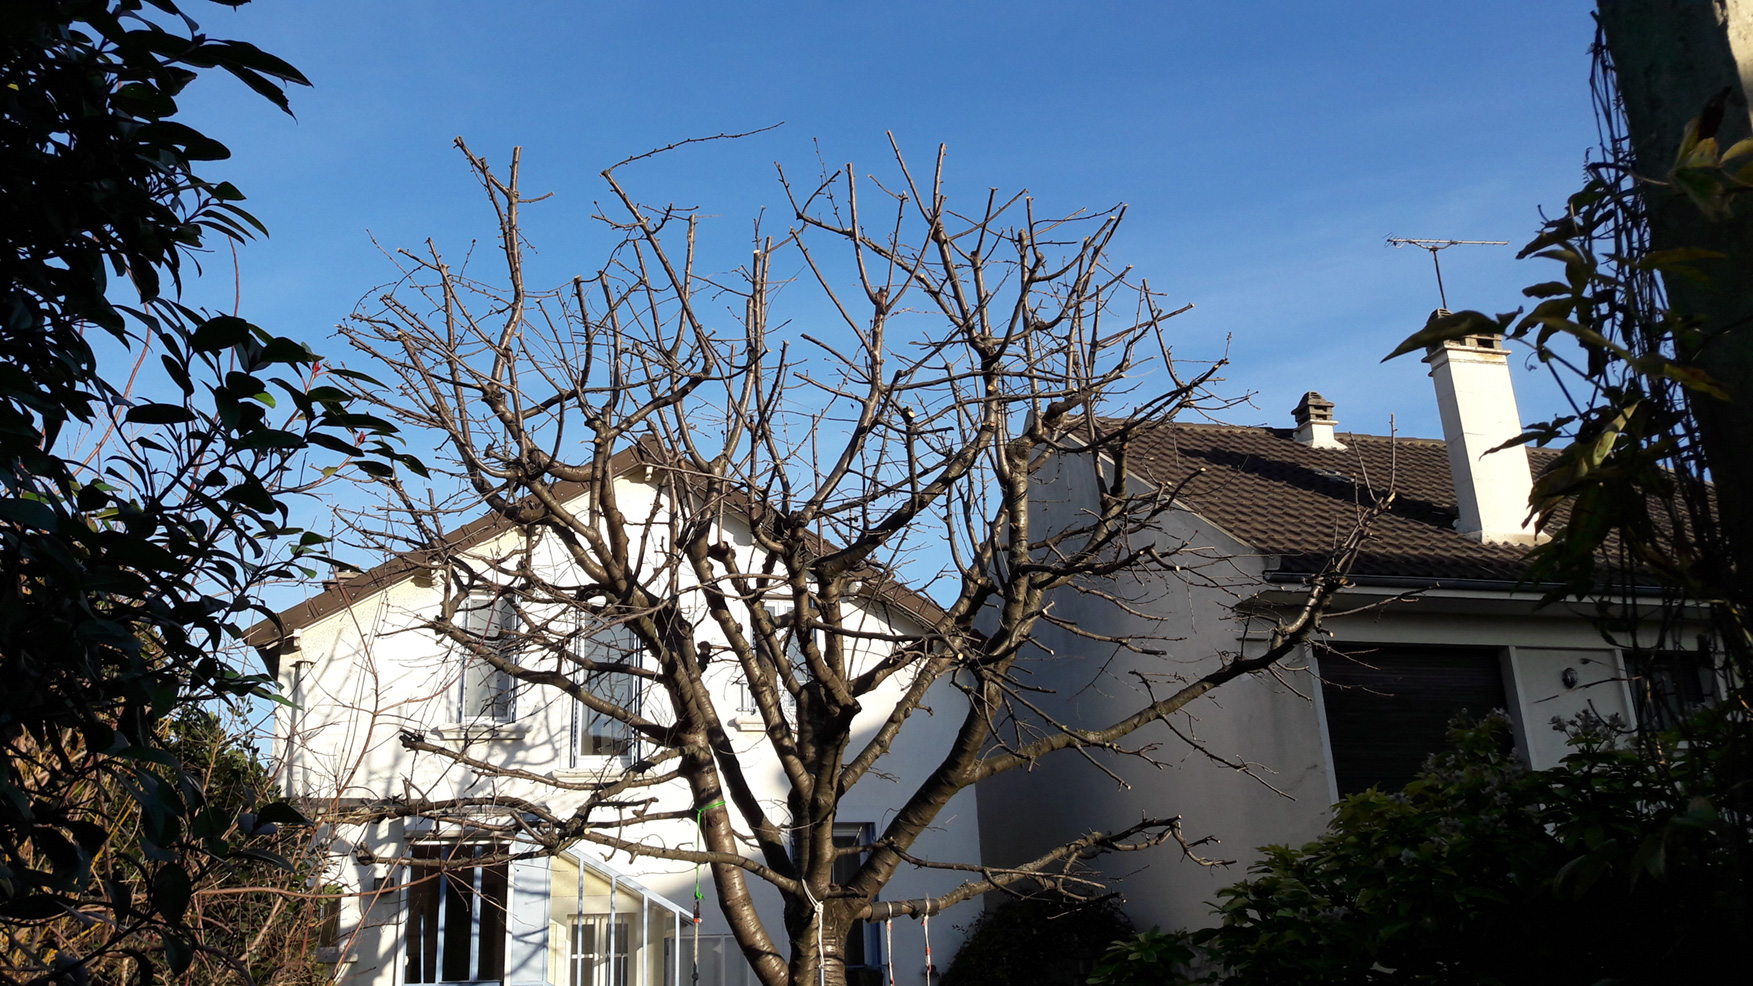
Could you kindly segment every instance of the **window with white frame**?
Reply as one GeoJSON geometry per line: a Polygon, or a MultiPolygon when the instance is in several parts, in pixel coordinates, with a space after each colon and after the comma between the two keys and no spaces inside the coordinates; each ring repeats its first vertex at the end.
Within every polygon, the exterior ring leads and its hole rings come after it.
{"type": "MultiPolygon", "coordinates": [[[[591,696],[618,708],[637,713],[640,695],[639,678],[627,670],[641,665],[642,648],[631,632],[619,627],[604,626],[581,638],[579,655],[583,658],[577,671],[578,681],[591,696]]],[[[607,757],[628,757],[633,753],[634,735],[631,727],[615,715],[595,709],[581,701],[575,704],[575,736],[574,753],[576,758],[607,757]]]]}
{"type": "Polygon", "coordinates": [[[759,715],[759,709],[752,689],[746,680],[739,679],[735,685],[736,705],[735,712],[740,717],[746,716],[754,717],[759,715]]]}
{"type": "Polygon", "coordinates": [[[491,852],[491,847],[480,845],[411,846],[407,900],[405,983],[413,984],[483,983],[501,981],[504,971],[508,874],[506,862],[480,864],[476,861],[491,852]]]}
{"type": "MultiPolygon", "coordinates": [[[[858,970],[875,969],[881,965],[880,943],[874,925],[863,920],[854,920],[849,929],[843,952],[845,963],[849,974],[856,974],[858,970]]],[[[860,823],[839,823],[834,826],[832,839],[835,850],[865,849],[872,839],[872,826],[860,823]]],[[[867,851],[837,854],[832,869],[832,879],[836,885],[845,886],[855,878],[867,855],[867,851]]]]}
{"type": "MultiPolygon", "coordinates": [[[[807,679],[808,671],[800,636],[811,631],[797,629],[791,607],[765,603],[764,605],[779,631],[779,639],[789,666],[789,671],[794,680],[801,682],[807,679]]],[[[733,689],[735,716],[739,728],[759,728],[762,724],[761,715],[754,691],[739,667],[733,689]]],[[[796,697],[777,676],[772,683],[778,694],[782,714],[787,722],[796,725],[796,697]]]]}
{"type": "Polygon", "coordinates": [[[623,917],[617,920],[606,914],[586,914],[573,917],[568,940],[569,957],[565,986],[618,986],[629,982],[629,920],[623,917]]]}
{"type": "MultiPolygon", "coordinates": [[[[745,679],[739,676],[734,685],[735,715],[739,728],[761,728],[763,724],[761,714],[753,690],[745,679]]],[[[774,681],[774,686],[778,691],[781,712],[787,723],[796,726],[796,697],[787,690],[782,682],[774,681]]]]}
{"type": "Polygon", "coordinates": [[[568,852],[552,857],[549,885],[546,982],[555,986],[656,986],[673,982],[680,957],[676,949],[683,911],[625,878],[597,868],[568,852]]]}
{"type": "MultiPolygon", "coordinates": [[[[475,653],[465,650],[463,667],[459,687],[459,719],[463,721],[483,720],[497,722],[511,722],[515,716],[516,678],[475,653]]],[[[518,622],[516,609],[510,597],[500,594],[472,593],[459,605],[454,622],[483,647],[503,657],[510,654],[518,622]]]]}

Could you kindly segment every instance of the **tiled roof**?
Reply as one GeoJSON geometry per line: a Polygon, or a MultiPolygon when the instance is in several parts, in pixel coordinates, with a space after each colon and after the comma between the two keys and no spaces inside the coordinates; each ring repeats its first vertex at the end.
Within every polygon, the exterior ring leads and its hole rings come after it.
{"type": "MultiPolygon", "coordinates": [[[[1298,573],[1318,570],[1332,548],[1348,535],[1360,510],[1375,492],[1396,491],[1391,512],[1378,520],[1352,571],[1356,575],[1442,580],[1520,581],[1527,547],[1479,543],[1455,531],[1456,500],[1444,441],[1340,434],[1345,450],[1308,447],[1292,439],[1290,429],[1183,423],[1152,425],[1138,433],[1130,449],[1137,474],[1171,488],[1184,482],[1180,498],[1193,511],[1261,553],[1281,557],[1279,571],[1298,573]]],[[[1528,449],[1535,474],[1558,453],[1552,450],[1528,449]]]]}

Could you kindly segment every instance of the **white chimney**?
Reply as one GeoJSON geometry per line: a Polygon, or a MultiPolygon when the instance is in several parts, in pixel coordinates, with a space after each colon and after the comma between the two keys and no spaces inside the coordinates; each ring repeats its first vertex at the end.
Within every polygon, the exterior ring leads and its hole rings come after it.
{"type": "Polygon", "coordinates": [[[1313,391],[1305,393],[1293,413],[1293,417],[1297,426],[1293,436],[1295,440],[1309,447],[1342,450],[1347,447],[1335,439],[1334,403],[1313,391]]]}
{"type": "MultiPolygon", "coordinates": [[[[1487,543],[1534,544],[1533,524],[1527,520],[1532,479],[1525,446],[1489,451],[1522,434],[1507,356],[1500,334],[1480,333],[1431,346],[1426,357],[1435,386],[1459,512],[1456,528],[1468,537],[1487,543]]],[[[1439,310],[1433,318],[1447,313],[1439,310]]]]}

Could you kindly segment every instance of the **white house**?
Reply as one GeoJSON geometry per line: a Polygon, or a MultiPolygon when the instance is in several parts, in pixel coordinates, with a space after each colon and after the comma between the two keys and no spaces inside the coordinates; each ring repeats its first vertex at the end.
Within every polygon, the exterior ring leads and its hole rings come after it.
{"type": "MultiPolygon", "coordinates": [[[[1093,660],[1040,659],[1032,669],[1045,707],[1084,721],[1101,721],[1139,706],[1139,691],[1207,674],[1232,656],[1260,654],[1266,615],[1301,600],[1303,580],[1319,569],[1374,495],[1395,492],[1392,508],[1376,525],[1325,625],[1325,643],[1273,673],[1237,678],[1130,740],[1138,748],[1156,742],[1157,769],[1130,757],[1051,761],[982,782],[979,791],[984,856],[992,866],[1025,859],[1070,835],[1152,817],[1182,816],[1185,836],[1221,839],[1196,849],[1202,857],[1247,862],[1262,844],[1302,844],[1320,833],[1339,795],[1404,782],[1443,741],[1446,722],[1459,711],[1506,710],[1526,761],[1549,767],[1565,754],[1564,738],[1550,723],[1588,711],[1633,722],[1702,699],[1710,674],[1688,658],[1698,627],[1648,628],[1635,655],[1605,640],[1586,606],[1535,606],[1547,587],[1524,584],[1530,468],[1556,453],[1522,448],[1488,452],[1521,432],[1502,339],[1477,335],[1438,346],[1427,355],[1446,434],[1443,441],[1339,433],[1331,403],[1310,392],[1289,428],[1166,423],[1144,431],[1129,449],[1137,482],[1176,491],[1177,506],[1154,531],[1163,552],[1179,552],[1197,576],[1109,579],[1094,594],[1064,591],[1052,602],[1057,620],[1116,639],[1157,640],[1158,655],[1117,647],[1093,660]]],[[[1243,877],[1244,866],[1209,866],[1163,852],[1097,860],[1140,927],[1189,928],[1211,923],[1216,890],[1243,877]]],[[[1037,523],[1047,528],[1084,514],[1093,477],[1083,459],[1067,458],[1037,477],[1037,523]]],[[[1090,642],[1044,624],[1042,654],[1089,652],[1090,642]]]]}
{"type": "MultiPolygon", "coordinates": [[[[251,642],[276,651],[288,706],[278,717],[276,747],[291,792],[326,818],[395,799],[403,806],[463,797],[529,805],[562,818],[574,810],[592,782],[646,770],[639,738],[560,691],[512,680],[433,630],[433,620],[447,604],[447,576],[408,554],[341,582],[281,615],[287,636],[264,624],[251,631],[251,642]]],[[[339,978],[353,986],[406,986],[456,982],[576,986],[664,986],[691,981],[697,943],[702,986],[754,982],[727,931],[708,874],[685,862],[582,844],[551,860],[502,832],[486,839],[463,823],[396,819],[336,826],[328,880],[343,890],[334,946],[339,978]],[[702,920],[692,922],[698,887],[702,920]]],[[[840,803],[835,843],[852,848],[878,832],[956,730],[960,714],[915,716],[874,770],[840,803]]],[[[714,704],[762,802],[784,807],[785,782],[735,661],[703,664],[714,704]]],[[[853,600],[853,666],[889,653],[886,638],[922,634],[934,604],[903,588],[886,583],[853,600]]],[[[553,583],[566,582],[568,559],[549,545],[531,545],[503,521],[483,519],[455,533],[455,556],[476,565],[490,587],[519,556],[553,583]]],[[[921,923],[903,918],[887,929],[855,928],[847,959],[869,979],[892,958],[898,983],[923,982],[925,945],[921,923]]],[[[689,847],[697,840],[689,790],[673,780],[644,792],[653,801],[621,813],[681,816],[630,824],[627,838],[651,846],[689,847]]],[[[628,516],[645,517],[653,536],[642,539],[653,570],[662,570],[668,504],[650,474],[629,465],[614,478],[616,496],[628,516]]],[[[932,858],[979,862],[975,794],[968,790],[956,797],[914,849],[932,858]]],[[[454,600],[455,618],[494,638],[495,628],[538,617],[499,606],[490,594],[454,600]]],[[[882,892],[899,900],[941,894],[962,881],[956,872],[902,869],[882,892]]],[[[904,673],[865,699],[854,734],[869,735],[908,684],[904,673]]],[[[716,520],[748,572],[760,568],[747,519],[730,511],[716,520]]],[[[762,921],[784,942],[780,895],[758,880],[749,880],[762,921]]],[[[623,677],[614,698],[659,723],[669,714],[660,695],[631,694],[623,677]]],[[[960,935],[954,911],[929,930],[940,964],[955,951],[960,935]]],[[[578,634],[580,647],[617,648],[614,628],[578,634]]],[[[930,700],[939,711],[958,709],[962,696],[946,686],[930,700]]],[[[699,604],[699,587],[681,580],[677,589],[688,607],[699,604]]]]}

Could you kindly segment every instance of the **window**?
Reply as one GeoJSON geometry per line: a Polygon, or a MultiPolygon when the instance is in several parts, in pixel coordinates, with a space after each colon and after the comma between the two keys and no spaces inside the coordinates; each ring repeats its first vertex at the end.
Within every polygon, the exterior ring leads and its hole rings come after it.
{"type": "MultiPolygon", "coordinates": [[[[860,975],[860,970],[874,970],[881,964],[880,947],[876,937],[876,929],[865,921],[856,919],[849,929],[843,952],[849,981],[856,982],[868,977],[860,975]]],[[[871,826],[864,824],[838,824],[834,826],[833,844],[836,849],[847,849],[867,846],[871,838],[871,826]]],[[[844,887],[855,878],[865,859],[865,852],[842,854],[836,857],[832,872],[833,884],[844,887]]]]}
{"type": "MultiPolygon", "coordinates": [[[[758,986],[758,980],[744,958],[732,935],[700,935],[698,941],[698,986],[758,986]]],[[[682,951],[679,966],[683,986],[694,986],[694,964],[693,939],[691,935],[680,940],[682,951]]],[[[677,964],[666,960],[665,967],[664,986],[676,986],[672,972],[677,964]]]]}
{"type": "MultiPolygon", "coordinates": [[[[515,715],[515,677],[466,651],[459,696],[460,719],[511,722],[515,715]]],[[[500,595],[470,594],[457,609],[456,624],[496,654],[508,655],[517,625],[517,611],[508,597],[500,595]]]]}
{"type": "Polygon", "coordinates": [[[340,943],[340,889],[332,887],[323,887],[324,892],[337,895],[323,897],[317,902],[315,918],[316,924],[316,943],[319,948],[336,948],[340,943]]]}
{"type": "MultiPolygon", "coordinates": [[[[739,676],[734,685],[734,696],[736,707],[734,715],[736,728],[760,730],[764,728],[764,722],[752,689],[739,671],[739,676]]],[[[796,697],[787,690],[782,682],[775,681],[774,685],[778,690],[781,713],[786,723],[796,727],[796,697]]]]}
{"type": "Polygon", "coordinates": [[[324,963],[337,963],[348,953],[343,947],[343,937],[341,931],[341,896],[345,891],[336,885],[330,884],[321,887],[321,892],[331,896],[324,896],[316,902],[313,927],[316,961],[324,963]]]}
{"type": "Polygon", "coordinates": [[[470,862],[490,852],[490,847],[478,845],[413,846],[407,897],[406,984],[498,982],[503,976],[506,935],[505,913],[508,884],[506,863],[475,865],[470,862]]]}
{"type": "Polygon", "coordinates": [[[735,711],[738,716],[759,717],[759,709],[752,690],[746,681],[739,679],[736,685],[736,707],[735,711]]]}
{"type": "Polygon", "coordinates": [[[1631,684],[1638,723],[1659,730],[1674,729],[1692,715],[1711,704],[1715,697],[1714,666],[1709,651],[1667,651],[1629,654],[1631,684]]]}
{"type": "Polygon", "coordinates": [[[611,923],[611,916],[604,914],[587,914],[573,916],[569,937],[568,973],[564,986],[619,986],[628,982],[629,950],[629,922],[624,917],[611,923]]]}
{"type": "MultiPolygon", "coordinates": [[[[575,728],[576,737],[575,754],[579,757],[629,757],[633,751],[634,735],[631,726],[615,717],[593,709],[581,702],[576,705],[575,728]]],[[[629,631],[616,627],[604,627],[583,640],[580,657],[596,664],[640,665],[642,649],[629,631]]],[[[621,708],[636,712],[639,698],[638,678],[623,671],[593,669],[581,667],[578,672],[580,682],[591,695],[621,708]]]]}
{"type": "MultiPolygon", "coordinates": [[[[552,858],[549,886],[547,982],[556,986],[655,986],[673,983],[678,955],[676,945],[682,910],[615,874],[598,870],[567,852],[552,858]]],[[[688,982],[688,969],[683,969],[683,981],[688,982]]]]}
{"type": "Polygon", "coordinates": [[[1319,656],[1319,667],[1335,781],[1341,797],[1373,788],[1396,790],[1417,775],[1427,757],[1446,748],[1448,723],[1463,711],[1480,716],[1507,706],[1500,651],[1494,649],[1422,647],[1360,647],[1342,651],[1328,650],[1319,656]]]}
{"type": "MultiPolygon", "coordinates": [[[[614,717],[592,709],[580,703],[579,708],[581,721],[578,754],[586,757],[597,756],[626,757],[631,753],[633,742],[632,730],[628,724],[614,717]]],[[[592,695],[625,708],[632,707],[634,695],[633,678],[620,674],[595,674],[586,681],[586,686],[592,695]]]]}
{"type": "MultiPolygon", "coordinates": [[[[789,671],[794,681],[803,682],[808,680],[810,675],[799,634],[810,634],[814,631],[797,629],[790,605],[768,602],[762,604],[778,629],[777,637],[790,666],[789,671]]],[[[732,693],[735,706],[733,725],[737,728],[759,730],[765,726],[754,691],[739,666],[732,693]]],[[[777,692],[782,716],[787,723],[796,726],[797,699],[778,677],[774,677],[772,683],[777,692]]]]}

